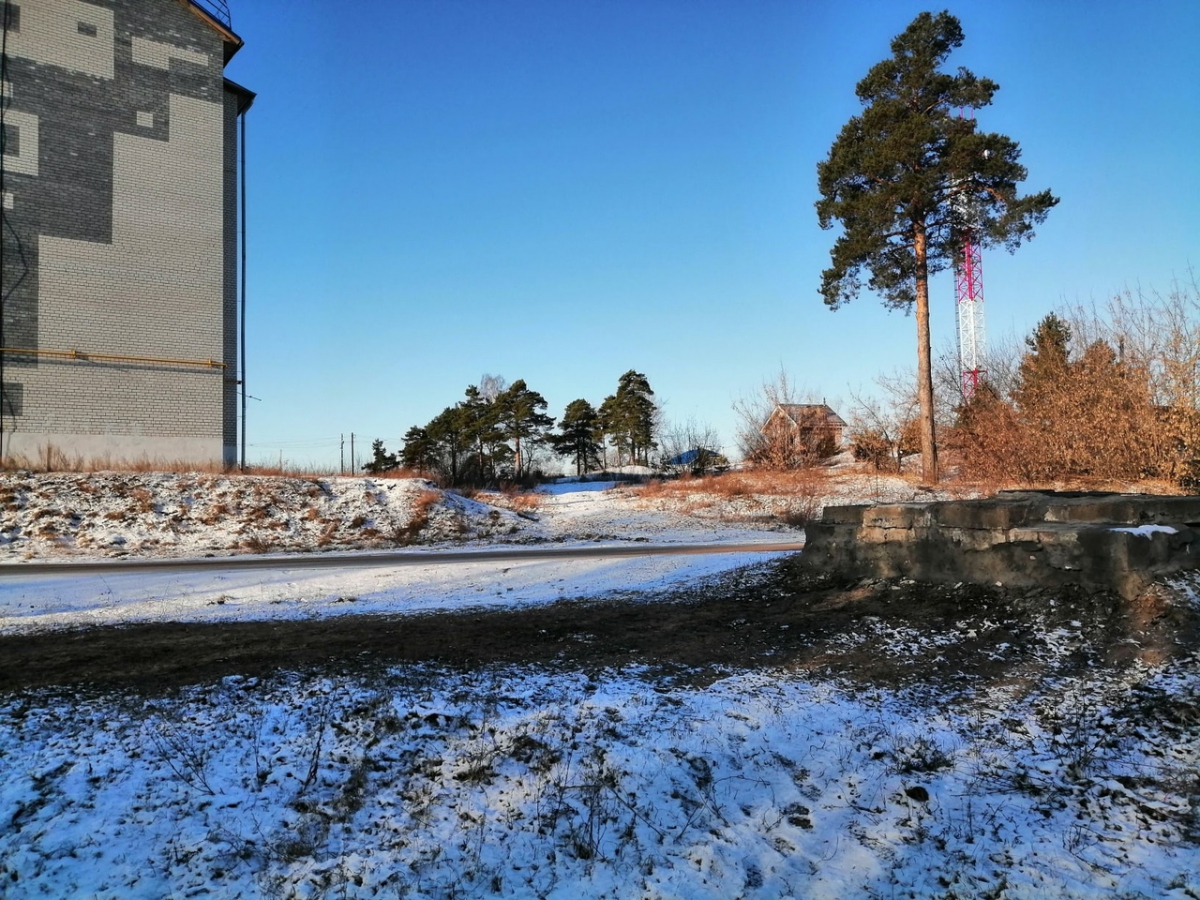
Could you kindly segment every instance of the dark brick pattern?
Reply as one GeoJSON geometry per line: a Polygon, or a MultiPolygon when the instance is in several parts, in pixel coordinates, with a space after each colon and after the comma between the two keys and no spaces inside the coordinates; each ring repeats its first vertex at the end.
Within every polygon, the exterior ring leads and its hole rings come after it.
{"type": "MultiPolygon", "coordinates": [[[[178,0],[37,0],[76,15],[78,22],[66,23],[61,65],[21,55],[21,43],[35,10],[30,3],[19,4],[10,38],[8,66],[11,117],[36,116],[36,136],[26,135],[18,122],[5,130],[15,137],[14,155],[36,148],[36,174],[14,170],[5,156],[3,257],[4,341],[6,346],[117,355],[218,360],[225,369],[79,361],[6,355],[4,388],[23,389],[23,410],[15,420],[3,409],[7,451],[11,435],[31,441],[38,435],[125,435],[144,439],[149,456],[156,436],[202,439],[182,446],[211,446],[229,462],[237,440],[237,162],[236,99],[226,91],[223,78],[223,36],[178,0]],[[114,247],[98,268],[102,277],[71,285],[68,297],[85,296],[87,301],[65,310],[63,295],[46,296],[47,285],[68,283],[78,264],[70,257],[51,272],[46,247],[60,247],[66,240],[114,247]],[[114,202],[130,195],[130,184],[114,185],[117,147],[144,148],[146,140],[172,146],[173,155],[139,154],[137,164],[174,167],[169,171],[134,171],[131,180],[148,182],[144,211],[115,210],[114,202]],[[155,248],[125,260],[114,242],[114,221],[132,231],[154,229],[162,222],[162,271],[154,272],[155,248]],[[74,41],[112,41],[111,78],[68,67],[74,41]],[[180,134],[195,142],[183,149],[216,166],[179,164],[180,134]],[[195,239],[196,258],[182,263],[179,244],[195,239]],[[146,63],[148,48],[161,53],[165,68],[146,63]],[[200,118],[173,124],[179,109],[200,118]],[[195,208],[162,208],[181,197],[195,208]],[[183,185],[169,196],[153,185],[183,185]],[[205,132],[209,108],[215,108],[212,133],[205,132]],[[202,223],[212,220],[219,224],[203,233],[202,223]]],[[[135,439],[128,455],[138,455],[135,439]]]]}

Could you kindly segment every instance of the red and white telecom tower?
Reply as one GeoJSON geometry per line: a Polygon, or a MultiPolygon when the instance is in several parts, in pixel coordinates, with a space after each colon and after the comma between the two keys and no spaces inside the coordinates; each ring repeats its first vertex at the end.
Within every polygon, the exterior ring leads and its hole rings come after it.
{"type": "MultiPolygon", "coordinates": [[[[977,214],[970,196],[960,195],[955,200],[956,223],[962,246],[955,268],[958,348],[963,401],[968,401],[973,397],[980,382],[986,375],[986,370],[982,367],[985,353],[984,300],[981,255],[976,232],[977,214]]],[[[969,115],[973,120],[973,110],[960,111],[960,119],[969,115]]]]}

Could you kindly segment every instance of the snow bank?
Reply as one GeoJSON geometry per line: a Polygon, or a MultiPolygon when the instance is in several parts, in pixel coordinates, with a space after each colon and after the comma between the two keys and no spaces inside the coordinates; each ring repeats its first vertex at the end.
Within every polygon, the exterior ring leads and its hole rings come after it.
{"type": "Polygon", "coordinates": [[[518,535],[527,522],[517,514],[443,491],[431,482],[417,479],[307,478],[183,474],[101,473],[89,474],[0,474],[0,561],[53,557],[188,556],[251,552],[305,551],[389,547],[518,535]]]}

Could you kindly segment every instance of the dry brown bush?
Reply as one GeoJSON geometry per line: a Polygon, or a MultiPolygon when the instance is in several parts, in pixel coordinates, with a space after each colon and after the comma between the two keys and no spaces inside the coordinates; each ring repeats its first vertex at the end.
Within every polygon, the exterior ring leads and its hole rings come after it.
{"type": "Polygon", "coordinates": [[[151,491],[143,487],[137,487],[131,491],[130,496],[134,504],[134,508],[141,513],[149,513],[155,510],[154,496],[151,491]]]}
{"type": "Polygon", "coordinates": [[[962,412],[952,440],[962,457],[965,473],[970,477],[1030,484],[1066,478],[1088,478],[1133,481],[1157,477],[1176,477],[1178,466],[1170,427],[1151,401],[1147,371],[1133,364],[1118,364],[1108,345],[1094,344],[1054,377],[1018,394],[1014,401],[999,396],[993,391],[982,388],[962,412]]]}
{"type": "Polygon", "coordinates": [[[224,502],[214,504],[207,509],[200,517],[200,521],[205,525],[212,526],[222,518],[230,514],[230,507],[224,502]]]}
{"type": "Polygon", "coordinates": [[[335,521],[329,521],[318,538],[317,543],[319,547],[327,546],[333,542],[339,523],[335,521]]]}
{"type": "Polygon", "coordinates": [[[1125,291],[1101,307],[1073,307],[1060,316],[1047,316],[1027,343],[1019,364],[1004,383],[995,382],[963,410],[952,437],[962,454],[966,478],[1025,484],[1120,484],[1152,491],[1165,484],[1194,489],[1200,482],[1200,286],[1191,272],[1189,282],[1175,283],[1166,295],[1153,291],[1125,291]],[[1070,351],[1043,352],[1037,339],[1051,319],[1070,351]]]}
{"type": "Polygon", "coordinates": [[[241,547],[252,553],[260,554],[270,552],[271,546],[265,539],[258,535],[251,535],[250,537],[244,538],[241,542],[241,547]]]}

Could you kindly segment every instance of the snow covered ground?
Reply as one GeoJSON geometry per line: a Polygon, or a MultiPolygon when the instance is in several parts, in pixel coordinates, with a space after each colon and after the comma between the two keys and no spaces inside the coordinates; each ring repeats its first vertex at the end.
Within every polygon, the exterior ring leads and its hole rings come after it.
{"type": "MultiPolygon", "coordinates": [[[[264,680],[235,677],[160,697],[121,693],[36,691],[0,698],[0,885],[4,897],[375,897],[642,898],[1060,897],[1193,898],[1200,895],[1199,660],[1117,671],[1065,665],[1080,636],[1061,632],[1044,635],[1049,677],[960,688],[876,687],[787,670],[731,671],[709,685],[639,669],[599,671],[490,666],[464,671],[409,665],[368,676],[286,673],[264,680]]],[[[906,654],[913,640],[947,645],[962,637],[951,630],[898,635],[890,653],[906,654]]]]}
{"type": "Polygon", "coordinates": [[[698,556],[658,556],[620,559],[536,560],[510,562],[442,563],[372,568],[288,569],[282,557],[280,570],[68,576],[41,576],[33,565],[0,576],[0,635],[47,628],[156,622],[216,622],[296,619],[361,614],[402,614],[508,608],[607,595],[616,591],[654,591],[777,557],[783,554],[746,552],[698,556]]]}
{"type": "Polygon", "coordinates": [[[772,516],[727,515],[722,521],[708,521],[674,507],[647,508],[635,491],[606,482],[553,484],[530,496],[481,491],[472,499],[422,480],[356,477],[292,477],[100,472],[85,474],[0,473],[0,563],[55,558],[188,557],[253,552],[308,552],[509,542],[641,540],[694,542],[750,539],[788,529],[772,516]]]}
{"type": "MultiPolygon", "coordinates": [[[[831,658],[870,647],[889,662],[986,654],[989,672],[883,681],[818,667],[594,668],[575,664],[375,665],[345,662],[258,678],[235,675],[183,688],[39,688],[0,693],[0,897],[527,898],[1200,898],[1200,656],[1195,645],[1127,664],[1109,664],[1089,623],[1033,618],[1022,633],[1032,650],[1012,665],[1004,642],[976,651],[977,636],[998,626],[984,609],[917,627],[871,616],[828,638],[831,658]]],[[[36,574],[37,559],[327,549],[433,543],[770,540],[797,533],[761,515],[770,498],[653,498],[591,486],[558,487],[539,499],[446,496],[426,483],[334,478],[285,485],[199,476],[63,476],[0,479],[0,557],[20,565],[0,576],[0,639],[91,624],[462,611],[680,588],[746,565],[768,580],[773,566],[746,555],[413,568],[57,579],[36,574]]],[[[1179,604],[1197,604],[1195,582],[1168,588],[1179,604]]],[[[864,498],[838,483],[844,502],[864,498]]]]}
{"type": "Polygon", "coordinates": [[[655,590],[774,558],[780,554],[742,553],[696,556],[440,564],[432,555],[428,565],[369,569],[289,569],[283,554],[279,571],[48,576],[37,571],[39,560],[220,555],[257,549],[303,551],[395,548],[413,538],[428,550],[552,542],[563,545],[632,542],[688,543],[775,542],[803,534],[778,522],[706,520],[672,510],[646,509],[636,494],[604,482],[553,485],[534,497],[484,493],[472,500],[416,480],[352,478],[329,479],[246,478],[101,473],[96,475],[0,476],[0,491],[9,499],[0,528],[0,561],[29,563],[0,575],[0,634],[33,629],[142,622],[289,619],[365,613],[416,613],[537,604],[625,591],[655,590]],[[420,515],[428,521],[418,529],[408,527],[420,515]]]}

